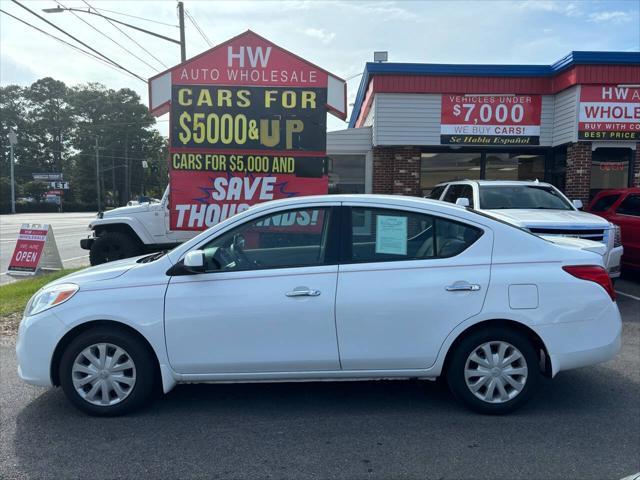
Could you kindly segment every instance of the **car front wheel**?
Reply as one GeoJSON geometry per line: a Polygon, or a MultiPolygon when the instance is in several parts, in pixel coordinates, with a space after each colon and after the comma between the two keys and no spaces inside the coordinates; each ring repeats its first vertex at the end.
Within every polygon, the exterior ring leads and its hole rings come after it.
{"type": "Polygon", "coordinates": [[[463,339],[455,350],[447,372],[447,381],[454,395],[470,408],[478,412],[488,414],[503,414],[508,413],[522,406],[531,396],[537,388],[541,375],[536,352],[528,338],[515,331],[499,328],[489,328],[474,332],[463,339]]]}
{"type": "Polygon", "coordinates": [[[71,342],[63,353],[60,364],[60,381],[64,392],[71,402],[81,410],[89,414],[99,416],[112,416],[125,414],[139,407],[148,401],[153,391],[155,379],[154,359],[147,346],[138,338],[124,331],[103,327],[99,327],[82,333],[71,342]]]}

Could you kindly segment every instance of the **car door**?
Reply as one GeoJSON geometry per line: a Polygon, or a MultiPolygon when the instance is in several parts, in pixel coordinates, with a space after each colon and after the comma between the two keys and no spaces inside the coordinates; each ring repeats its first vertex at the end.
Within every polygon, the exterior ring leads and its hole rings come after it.
{"type": "Polygon", "coordinates": [[[624,250],[623,255],[623,263],[628,263],[634,265],[640,265],[640,194],[630,193],[620,202],[615,211],[615,214],[609,219],[614,223],[620,226],[623,246],[624,250]]]}
{"type": "Polygon", "coordinates": [[[344,217],[347,231],[342,234],[347,239],[339,271],[336,304],[336,318],[341,364],[345,370],[389,370],[426,368],[432,365],[445,338],[455,326],[481,311],[489,283],[490,265],[493,238],[491,229],[435,214],[353,203],[346,206],[344,217]]]}
{"type": "Polygon", "coordinates": [[[280,210],[247,220],[241,225],[221,233],[200,247],[203,251],[206,273],[172,277],[167,289],[165,303],[165,325],[167,349],[171,366],[179,373],[190,374],[285,372],[339,369],[334,310],[337,275],[337,250],[336,246],[337,208],[325,204],[308,206],[291,210],[280,210]]]}

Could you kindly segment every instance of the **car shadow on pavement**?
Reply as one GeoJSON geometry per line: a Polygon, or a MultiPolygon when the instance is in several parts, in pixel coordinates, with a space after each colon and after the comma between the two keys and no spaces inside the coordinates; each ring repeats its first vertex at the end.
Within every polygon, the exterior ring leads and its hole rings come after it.
{"type": "MultiPolygon", "coordinates": [[[[619,438],[638,438],[637,419],[629,415],[629,403],[640,398],[640,386],[620,377],[616,370],[604,366],[591,369],[565,372],[552,381],[544,380],[540,393],[528,405],[511,415],[500,417],[478,415],[468,411],[455,401],[445,386],[439,382],[397,381],[336,382],[257,384],[181,385],[146,408],[128,416],[113,418],[95,418],[84,415],[69,405],[60,389],[51,389],[36,398],[17,415],[15,449],[20,471],[34,477],[77,478],[192,477],[258,477],[301,478],[309,476],[351,478],[375,475],[372,457],[385,462],[388,469],[404,468],[410,478],[424,472],[419,465],[402,461],[425,450],[440,452],[431,462],[445,471],[454,462],[472,461],[459,457],[460,450],[480,448],[487,440],[497,442],[508,452],[512,445],[504,443],[504,436],[527,432],[518,442],[518,456],[530,449],[532,455],[544,454],[547,442],[561,442],[575,434],[588,443],[604,431],[614,430],[619,438]]],[[[535,471],[522,470],[522,476],[533,478],[535,471]]],[[[622,445],[620,454],[629,456],[622,445]]]]}

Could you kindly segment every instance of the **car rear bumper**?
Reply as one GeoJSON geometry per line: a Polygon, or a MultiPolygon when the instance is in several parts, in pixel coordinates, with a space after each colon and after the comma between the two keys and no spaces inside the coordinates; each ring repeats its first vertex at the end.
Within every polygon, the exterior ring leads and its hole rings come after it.
{"type": "Polygon", "coordinates": [[[552,377],[561,371],[592,365],[608,361],[614,358],[621,348],[621,341],[622,323],[620,314],[615,302],[611,302],[607,307],[594,318],[584,321],[554,323],[536,326],[535,330],[542,339],[548,349],[552,367],[552,377]]]}

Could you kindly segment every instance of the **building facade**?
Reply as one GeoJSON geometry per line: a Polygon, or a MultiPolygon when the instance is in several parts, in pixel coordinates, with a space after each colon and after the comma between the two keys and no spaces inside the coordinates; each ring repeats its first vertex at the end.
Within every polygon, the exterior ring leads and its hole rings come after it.
{"type": "Polygon", "coordinates": [[[640,52],[573,52],[553,65],[457,65],[390,63],[366,63],[348,129],[328,134],[330,193],[376,193],[424,196],[439,182],[461,179],[543,180],[555,184],[571,198],[586,202],[600,189],[640,185],[640,52]]]}

